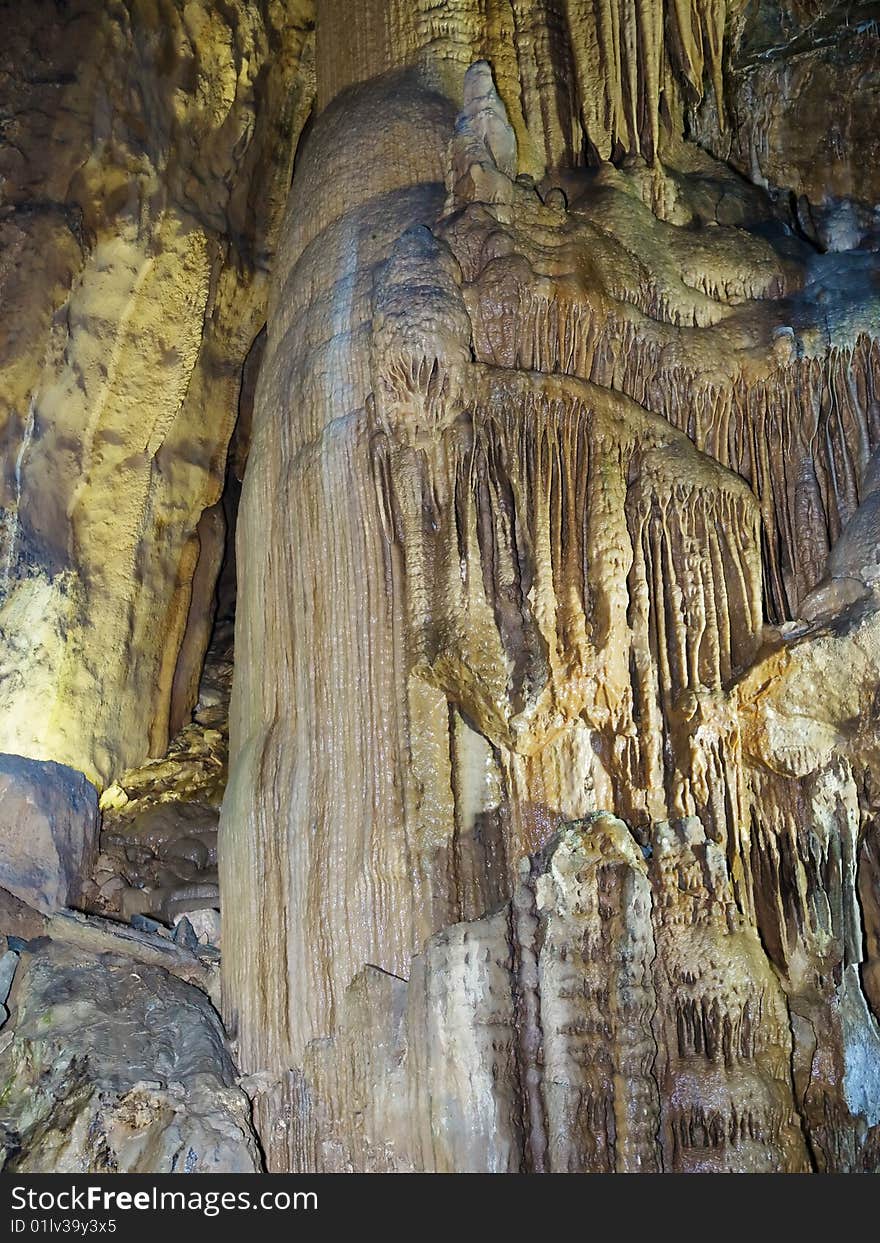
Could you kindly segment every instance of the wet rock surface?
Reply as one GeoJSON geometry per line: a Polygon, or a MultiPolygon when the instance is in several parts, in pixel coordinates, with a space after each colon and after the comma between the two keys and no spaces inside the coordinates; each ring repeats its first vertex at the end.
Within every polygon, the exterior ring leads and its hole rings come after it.
{"type": "Polygon", "coordinates": [[[260,1168],[258,1150],[250,1125],[248,1100],[235,1084],[236,1073],[219,1019],[204,993],[162,970],[111,952],[98,954],[53,941],[22,946],[9,1005],[12,1038],[0,1056],[0,1139],[5,1170],[12,1172],[152,1172],[156,1173],[251,1172],[260,1168]]]}
{"type": "Polygon", "coordinates": [[[151,915],[169,924],[181,913],[219,905],[217,870],[217,810],[194,803],[166,803],[124,821],[113,823],[102,832],[102,849],[94,872],[95,909],[127,919],[135,915],[151,915]]]}
{"type": "MultiPolygon", "coordinates": [[[[285,1078],[276,1090],[301,1118],[300,1128],[270,1130],[269,1164],[341,1172],[352,1169],[500,1172],[724,1172],[729,1171],[804,1172],[812,1168],[792,1083],[790,1034],[785,996],[754,931],[737,910],[725,864],[696,821],[658,826],[651,852],[644,852],[622,821],[602,815],[565,827],[540,856],[523,863],[510,905],[477,921],[455,924],[429,940],[407,982],[367,966],[346,990],[337,1035],[307,1048],[302,1075],[285,1078]],[[687,919],[669,919],[685,874],[689,882],[687,919]],[[701,959],[699,973],[690,967],[695,946],[701,959]]],[[[268,1100],[257,1097],[257,1116],[268,1116],[268,1100]]]]}
{"type": "Polygon", "coordinates": [[[279,248],[239,522],[236,673],[229,783],[220,820],[220,883],[237,894],[224,913],[224,1009],[247,1073],[269,1084],[255,1108],[272,1168],[790,1170],[876,1169],[876,937],[872,836],[877,800],[876,511],[871,461],[880,439],[880,286],[871,236],[842,231],[832,246],[801,224],[782,193],[766,193],[774,157],[792,151],[792,192],[819,203],[806,174],[872,202],[873,132],[858,121],[873,70],[869,51],[834,86],[854,107],[823,112],[820,61],[828,48],[809,12],[837,5],[783,5],[816,38],[814,66],[769,79],[770,156],[748,182],[697,144],[688,118],[703,99],[721,115],[737,20],[769,21],[774,5],[571,3],[556,22],[544,6],[513,6],[503,35],[464,4],[389,9],[325,2],[315,30],[318,112],[299,153],[279,248]],[[575,876],[521,892],[520,860],[540,858],[568,824],[610,812],[620,832],[587,831],[575,876]],[[864,158],[865,183],[846,190],[811,153],[839,118],[848,134],[838,172],[864,158]]]}
{"type": "Polygon", "coordinates": [[[715,99],[708,99],[692,130],[697,138],[756,184],[766,186],[809,238],[833,252],[866,246],[876,249],[880,232],[878,162],[877,101],[880,90],[880,7],[874,2],[783,0],[779,3],[763,1],[734,10],[727,33],[728,53],[722,125],[715,99]]]}
{"type": "Polygon", "coordinates": [[[880,286],[877,243],[877,5],[820,0],[446,2],[34,0],[0,52],[4,145],[0,153],[0,427],[8,449],[0,478],[0,746],[25,757],[1,792],[0,1113],[9,1170],[254,1169],[258,1149],[214,1007],[222,1007],[270,1170],[832,1172],[880,1169],[880,501],[880,286]],[[100,792],[101,840],[71,813],[87,777],[100,792]],[[22,793],[22,764],[44,774],[22,793]],[[73,785],[55,799],[59,763],[73,785]]]}

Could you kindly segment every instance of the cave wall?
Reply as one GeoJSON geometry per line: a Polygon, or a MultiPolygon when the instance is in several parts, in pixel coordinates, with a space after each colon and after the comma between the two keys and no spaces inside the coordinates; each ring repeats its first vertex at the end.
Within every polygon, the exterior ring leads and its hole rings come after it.
{"type": "Polygon", "coordinates": [[[738,34],[739,5],[335,5],[317,11],[317,115],[299,154],[279,247],[238,532],[239,586],[229,782],[221,826],[221,885],[237,894],[224,931],[224,1010],[244,1064],[266,1086],[254,1105],[270,1169],[829,1170],[873,1168],[877,1160],[879,1032],[873,1015],[876,877],[873,849],[877,650],[873,455],[878,439],[878,302],[873,251],[822,255],[760,191],[682,136],[704,93],[724,98],[723,47],[738,34]]]}
{"type": "MultiPolygon", "coordinates": [[[[880,648],[880,284],[877,278],[876,5],[814,0],[327,0],[37,0],[2,4],[0,174],[0,933],[5,934],[0,1059],[20,1084],[0,1115],[0,1158],[16,1168],[174,1170],[188,1145],[204,1169],[514,1171],[862,1171],[880,1166],[880,870],[877,695],[880,648]],[[217,598],[227,620],[237,597],[229,778],[220,825],[223,1012],[238,1068],[214,1013],[219,950],[57,909],[83,903],[98,838],[97,790],[118,852],[168,845],[198,822],[212,836],[223,766],[222,704],[189,727],[217,598]],[[60,994],[95,1017],[84,1038],[63,1006],[45,1032],[34,1017],[60,994]],[[244,475],[234,559],[224,544],[244,475]],[[164,995],[161,1023],[148,1024],[150,988],[164,995]],[[182,1045],[165,1066],[163,1025],[182,1045]]],[[[152,910],[128,884],[115,918],[152,910]]],[[[160,919],[192,898],[158,885],[160,919]]]]}
{"type": "Polygon", "coordinates": [[[222,550],[222,526],[199,520],[219,500],[244,359],[265,318],[268,269],[298,134],[311,108],[309,9],[274,3],[93,2],[4,4],[2,95],[2,368],[0,410],[3,446],[0,547],[0,751],[66,764],[99,785],[167,746],[175,671],[185,702],[174,706],[176,722],[187,715],[208,635],[187,644],[178,668],[199,561],[210,566],[222,550]]]}
{"type": "Polygon", "coordinates": [[[845,250],[856,247],[876,226],[878,151],[876,121],[880,73],[880,7],[875,3],[846,3],[841,0],[784,0],[780,3],[753,0],[740,8],[729,24],[727,69],[721,114],[714,96],[701,101],[690,116],[691,132],[701,143],[763,187],[790,213],[801,229],[822,248],[845,250]]]}

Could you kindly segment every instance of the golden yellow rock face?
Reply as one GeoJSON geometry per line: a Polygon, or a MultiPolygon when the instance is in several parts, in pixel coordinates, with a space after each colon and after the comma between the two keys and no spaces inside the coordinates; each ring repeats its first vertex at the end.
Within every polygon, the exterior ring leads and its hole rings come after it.
{"type": "Polygon", "coordinates": [[[19,6],[5,37],[0,72],[5,101],[0,231],[2,304],[0,420],[7,452],[0,487],[0,751],[56,760],[81,770],[98,785],[167,746],[169,715],[179,724],[191,707],[193,669],[180,669],[179,653],[197,672],[208,634],[184,644],[196,567],[217,565],[217,533],[198,520],[218,500],[244,357],[265,316],[266,260],[298,133],[310,104],[307,73],[301,95],[289,94],[308,35],[308,14],[295,6],[197,3],[79,0],[60,11],[49,2],[19,6]],[[181,702],[171,703],[176,673],[181,702]]]}
{"type": "Polygon", "coordinates": [[[520,171],[534,173],[549,165],[581,163],[585,144],[603,159],[622,150],[652,156],[659,151],[661,101],[679,117],[683,100],[699,101],[707,73],[720,100],[725,23],[743,7],[742,0],[446,0],[433,4],[396,0],[365,0],[357,5],[355,16],[347,0],[320,0],[321,38],[317,47],[318,107],[322,108],[346,88],[406,65],[420,68],[443,93],[459,93],[465,69],[482,58],[493,65],[495,82],[519,144],[520,171]]]}
{"type": "Polygon", "coordinates": [[[869,1006],[877,1002],[876,595],[872,453],[878,441],[878,291],[872,254],[818,255],[774,217],[764,196],[681,138],[681,112],[720,71],[726,4],[320,4],[315,51],[319,113],[299,154],[276,264],[237,543],[240,575],[230,775],[221,824],[224,1004],[246,1070],[265,1087],[255,1106],[270,1166],[297,1169],[796,1171],[876,1168],[880,1130],[880,1031],[869,1006]],[[587,148],[618,162],[582,167],[587,148]]]}

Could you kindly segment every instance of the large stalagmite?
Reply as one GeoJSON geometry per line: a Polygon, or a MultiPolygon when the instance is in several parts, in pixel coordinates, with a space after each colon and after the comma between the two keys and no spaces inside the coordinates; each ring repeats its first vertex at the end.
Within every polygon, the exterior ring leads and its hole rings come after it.
{"type": "Polygon", "coordinates": [[[482,1170],[850,1170],[876,1168],[880,1147],[876,808],[877,536],[874,448],[880,438],[880,302],[872,252],[821,255],[775,215],[766,197],[681,137],[708,80],[723,131],[723,45],[743,6],[721,3],[411,5],[323,0],[316,21],[317,115],[298,156],[277,263],[238,538],[240,575],[230,781],[221,824],[221,886],[235,897],[224,922],[224,1006],[246,1070],[262,1075],[256,1114],[270,1168],[482,1170]]]}

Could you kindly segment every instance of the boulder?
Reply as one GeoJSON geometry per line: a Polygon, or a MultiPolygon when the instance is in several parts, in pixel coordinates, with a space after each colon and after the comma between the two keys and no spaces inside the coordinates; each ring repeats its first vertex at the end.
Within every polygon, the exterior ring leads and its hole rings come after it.
{"type": "Polygon", "coordinates": [[[196,939],[197,943],[219,947],[221,943],[221,919],[219,910],[209,908],[191,910],[182,913],[175,918],[175,929],[184,921],[188,922],[196,939]]]}
{"type": "Polygon", "coordinates": [[[97,792],[82,774],[60,764],[4,754],[0,758],[0,886],[29,906],[46,914],[66,906],[76,905],[83,881],[91,872],[97,845],[98,819],[97,792]]]}
{"type": "Polygon", "coordinates": [[[121,954],[93,952],[76,946],[47,942],[21,954],[8,1003],[14,1037],[0,1054],[0,1164],[6,1172],[247,1173],[260,1170],[259,1153],[250,1124],[248,1099],[236,1085],[237,1072],[226,1047],[222,1026],[206,994],[166,971],[121,954]]]}

